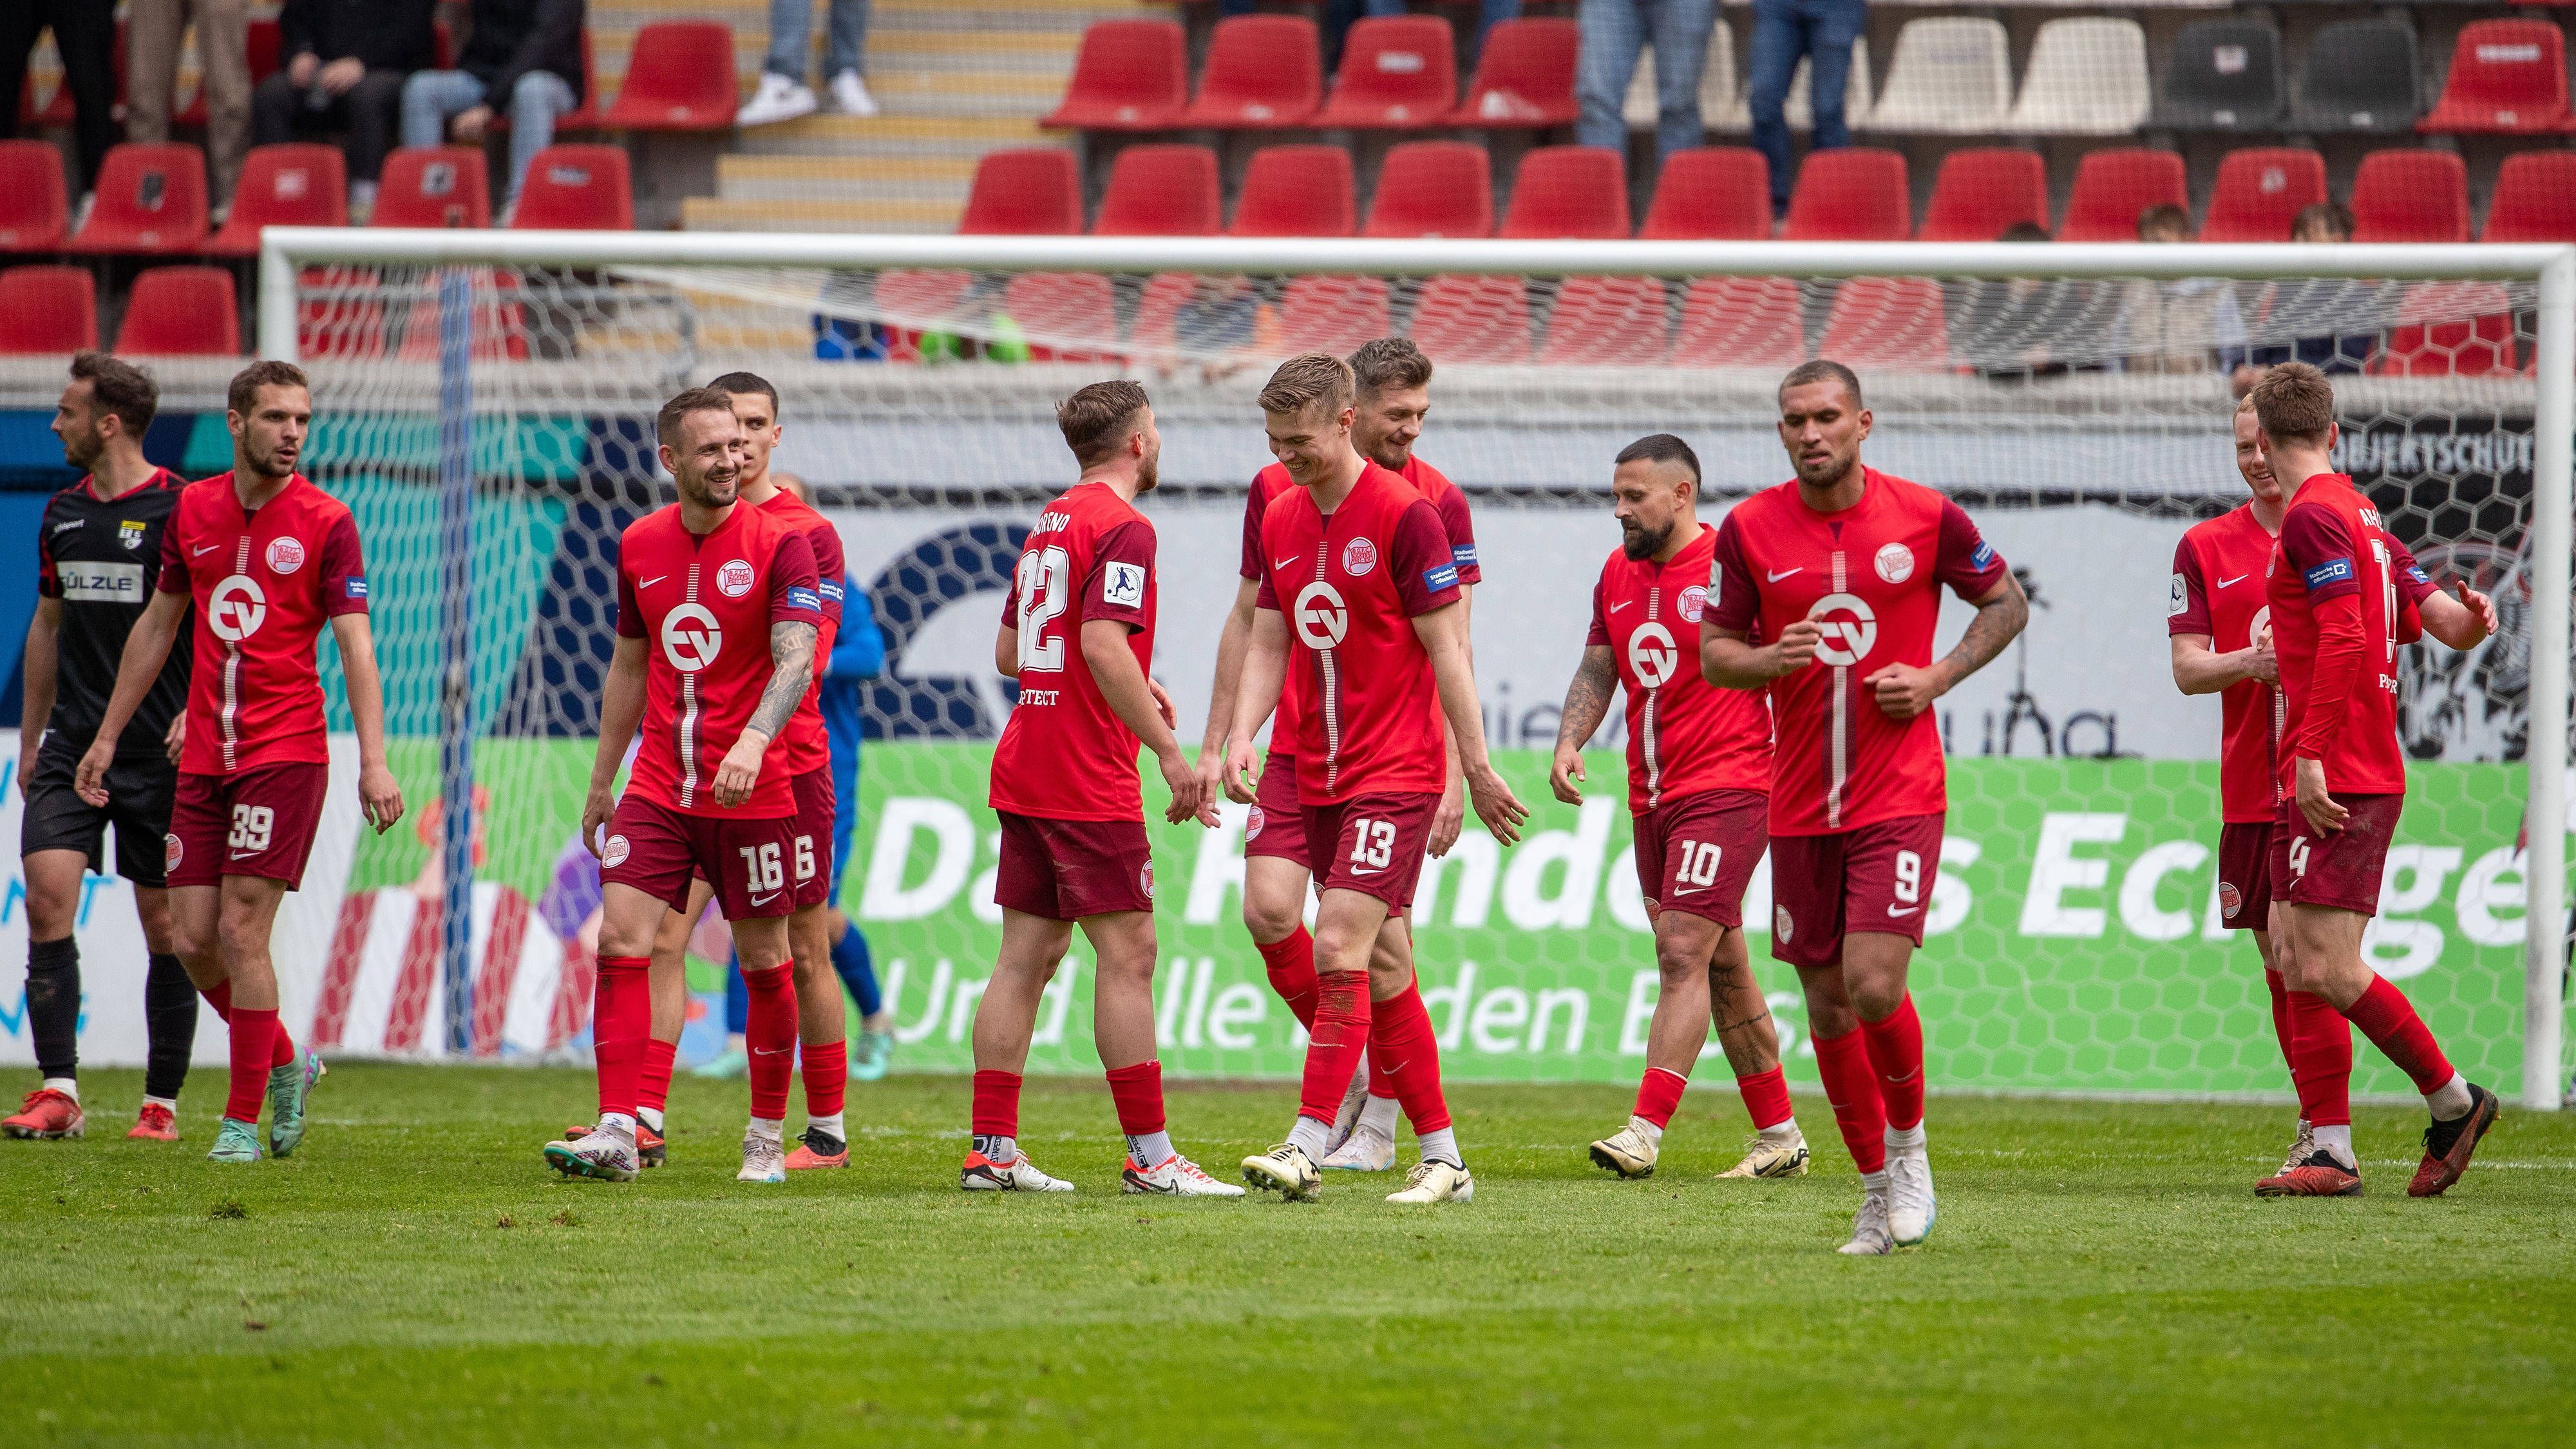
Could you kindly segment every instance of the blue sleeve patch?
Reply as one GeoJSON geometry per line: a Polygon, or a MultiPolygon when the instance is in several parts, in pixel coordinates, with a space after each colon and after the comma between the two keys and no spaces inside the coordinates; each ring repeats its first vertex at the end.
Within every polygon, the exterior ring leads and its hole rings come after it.
{"type": "Polygon", "coordinates": [[[2352,580],[2355,575],[2350,557],[2338,557],[2323,561],[2304,572],[2305,587],[2312,592],[2331,584],[2352,580]]]}
{"type": "Polygon", "coordinates": [[[349,576],[344,579],[344,596],[352,600],[368,598],[368,587],[366,579],[362,576],[349,576]]]}
{"type": "Polygon", "coordinates": [[[2407,570],[2407,576],[2410,581],[2421,584],[2430,584],[2429,577],[2419,564],[2410,564],[2407,570]]]}
{"type": "Polygon", "coordinates": [[[820,597],[815,590],[803,588],[790,588],[787,593],[787,606],[792,609],[799,609],[819,612],[821,607],[820,597]]]}
{"type": "Polygon", "coordinates": [[[1996,559],[1996,553],[1992,545],[1981,538],[1977,547],[1971,556],[1970,562],[1973,570],[1981,572],[1992,566],[1996,559]]]}
{"type": "Polygon", "coordinates": [[[1477,546],[1472,543],[1452,548],[1453,563],[1460,568],[1476,566],[1479,562],[1477,546]]]}
{"type": "Polygon", "coordinates": [[[1423,582],[1427,592],[1436,594],[1456,587],[1458,583],[1458,568],[1453,562],[1423,572],[1423,582]]]}
{"type": "Polygon", "coordinates": [[[824,598],[835,603],[840,603],[845,599],[844,589],[838,581],[822,582],[818,587],[820,595],[824,598]]]}

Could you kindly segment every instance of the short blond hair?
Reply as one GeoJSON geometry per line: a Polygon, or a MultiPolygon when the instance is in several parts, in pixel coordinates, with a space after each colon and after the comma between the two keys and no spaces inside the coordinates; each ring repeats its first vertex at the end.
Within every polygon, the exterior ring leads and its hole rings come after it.
{"type": "Polygon", "coordinates": [[[2321,371],[2309,363],[2290,361],[2270,368],[2247,395],[2265,435],[2278,442],[2300,442],[2321,445],[2334,422],[2334,399],[2331,385],[2321,371]]]}
{"type": "Polygon", "coordinates": [[[1327,353],[1315,352],[1293,357],[1281,364],[1261,391],[1259,402],[1265,413],[1300,415],[1320,403],[1333,413],[1352,405],[1356,383],[1351,366],[1342,359],[1327,353]]]}

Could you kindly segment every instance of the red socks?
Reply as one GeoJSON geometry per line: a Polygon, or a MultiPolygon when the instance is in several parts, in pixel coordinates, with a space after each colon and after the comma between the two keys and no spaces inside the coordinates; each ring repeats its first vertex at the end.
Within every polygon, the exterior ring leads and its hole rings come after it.
{"type": "Polygon", "coordinates": [[[1301,1088],[1300,1115],[1331,1124],[1335,1119],[1361,1054],[1370,1041],[1372,1015],[1365,971],[1350,971],[1319,979],[1301,1088]]]}
{"type": "MultiPolygon", "coordinates": [[[[230,983],[226,981],[199,992],[222,1021],[230,1023],[233,1018],[230,983]]],[[[269,1063],[269,1068],[285,1065],[295,1058],[295,1049],[290,1035],[280,1023],[276,1028],[269,1063]]],[[[256,1120],[256,1112],[243,1120],[256,1120]]],[[[271,1012],[272,1019],[277,1015],[271,1012]]]]}
{"type": "MultiPolygon", "coordinates": [[[[1394,1097],[1418,1135],[1437,1131],[1452,1125],[1440,1081],[1439,1045],[1415,981],[1397,996],[1372,1004],[1368,1034],[1374,1096],[1377,1074],[1382,1071],[1394,1097]]],[[[1339,1093],[1324,1120],[1332,1121],[1339,1104],[1339,1093]]]]}
{"type": "Polygon", "coordinates": [[[1687,1078],[1665,1069],[1649,1067],[1642,1077],[1633,1114],[1660,1128],[1667,1126],[1672,1115],[1677,1109],[1687,1084],[1687,1078]]]}
{"type": "Polygon", "coordinates": [[[665,1110],[677,1044],[649,1037],[643,1049],[638,1092],[638,1108],[660,1111],[665,1110]]]}
{"type": "MultiPolygon", "coordinates": [[[[1166,1123],[1159,1061],[1149,1061],[1107,1070],[1106,1077],[1122,1134],[1129,1137],[1142,1137],[1163,1131],[1166,1123]]],[[[1150,1167],[1158,1164],[1139,1164],[1150,1167]]]]}
{"type": "Polygon", "coordinates": [[[2266,966],[2264,973],[2277,1040],[2286,1066],[2290,1067],[2295,1081],[2296,1073],[2295,1032],[2286,980],[2278,970],[2266,966]]]}
{"type": "Polygon", "coordinates": [[[1888,1127],[1904,1132],[1921,1124],[1924,1114],[1924,1043],[1920,1021],[1909,993],[1892,1014],[1880,1021],[1861,1023],[1869,1062],[1877,1077],[1888,1127]]]}
{"type": "Polygon", "coordinates": [[[847,1075],[847,1041],[843,1040],[802,1049],[802,1075],[808,1117],[830,1117],[844,1110],[847,1075]]]}
{"type": "Polygon", "coordinates": [[[1284,1000],[1295,1017],[1311,1034],[1315,1018],[1318,989],[1318,976],[1313,963],[1313,940],[1307,929],[1301,924],[1291,935],[1275,942],[1256,944],[1265,964],[1268,979],[1275,992],[1284,1000]]]}
{"type": "Polygon", "coordinates": [[[259,1120],[274,1047],[284,1040],[276,1009],[234,1008],[229,1013],[229,1092],[223,1116],[255,1126],[259,1120]]]}
{"type": "Polygon", "coordinates": [[[2349,1079],[2354,1065],[2350,1023],[2324,998],[2308,992],[2288,992],[2286,1009],[2289,1019],[2289,1062],[2303,1117],[2313,1126],[2345,1126],[2350,1124],[2349,1079]]]}
{"type": "Polygon", "coordinates": [[[791,966],[783,964],[760,971],[744,970],[741,974],[749,996],[746,1035],[751,1118],[770,1121],[782,1120],[786,1113],[789,1079],[793,1068],[798,1024],[791,966]]]}
{"type": "Polygon", "coordinates": [[[1018,1074],[993,1070],[978,1070],[973,1074],[971,1132],[978,1137],[1015,1137],[1022,1077],[1018,1074]]]}
{"type": "Polygon", "coordinates": [[[2401,990],[2383,977],[2374,976],[2371,985],[2343,1014],[2412,1079],[2420,1093],[2430,1095],[2450,1082],[2456,1072],[2401,990]]]}
{"type": "Polygon", "coordinates": [[[650,1029],[650,1004],[647,957],[603,957],[598,960],[594,991],[593,1030],[601,1117],[617,1114],[632,1118],[637,1111],[644,1058],[650,1029]]]}
{"type": "Polygon", "coordinates": [[[1858,1169],[1865,1174],[1882,1171],[1885,1166],[1885,1132],[1887,1123],[1878,1076],[1873,1066],[1864,1031],[1855,1031],[1835,1038],[1812,1037],[1819,1074],[1842,1137],[1858,1169]]]}
{"type": "Polygon", "coordinates": [[[1794,1112],[1783,1066],[1776,1066],[1767,1072],[1737,1078],[1737,1084],[1753,1125],[1757,1131],[1769,1129],[1793,1120],[1794,1112]]]}

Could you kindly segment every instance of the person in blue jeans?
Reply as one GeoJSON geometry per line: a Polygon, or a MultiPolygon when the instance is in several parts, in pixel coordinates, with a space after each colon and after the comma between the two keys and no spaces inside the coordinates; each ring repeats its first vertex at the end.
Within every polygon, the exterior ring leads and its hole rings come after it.
{"type": "Polygon", "coordinates": [[[552,142],[556,118],[580,105],[583,82],[581,42],[585,0],[473,0],[471,30],[455,70],[414,72],[403,85],[401,139],[406,148],[440,146],[450,129],[459,145],[480,146],[497,112],[505,109],[511,127],[506,213],[515,209],[531,159],[552,142]]]}
{"type": "Polygon", "coordinates": [[[1748,96],[1753,144],[1767,159],[1775,218],[1786,216],[1794,178],[1785,104],[1800,58],[1811,58],[1812,150],[1842,149],[1850,144],[1845,105],[1852,49],[1867,22],[1867,0],[1754,0],[1748,96]]]}
{"type": "Polygon", "coordinates": [[[1658,119],[1656,135],[1658,165],[1676,152],[1701,146],[1705,133],[1698,95],[1711,32],[1716,23],[1716,0],[1583,0],[1578,11],[1577,144],[1625,151],[1627,132],[1623,103],[1642,50],[1650,43],[1654,52],[1658,119]]]}

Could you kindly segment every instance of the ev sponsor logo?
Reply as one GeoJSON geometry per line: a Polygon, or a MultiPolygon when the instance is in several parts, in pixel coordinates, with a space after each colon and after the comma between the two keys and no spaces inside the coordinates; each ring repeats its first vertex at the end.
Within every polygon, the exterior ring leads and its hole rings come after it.
{"type": "Polygon", "coordinates": [[[1378,550],[1372,541],[1365,537],[1353,538],[1346,546],[1342,555],[1342,564],[1346,573],[1355,578],[1367,575],[1375,568],[1378,560],[1378,550]]]}
{"type": "Polygon", "coordinates": [[[1806,616],[1819,624],[1822,634],[1815,657],[1820,661],[1833,666],[1854,666],[1868,656],[1875,644],[1877,628],[1874,612],[1868,602],[1852,594],[1836,593],[1820,598],[1806,616]]]}
{"type": "Polygon", "coordinates": [[[1147,570],[1140,564],[1111,562],[1103,569],[1102,602],[1111,607],[1141,608],[1144,601],[1147,570]]]}
{"type": "Polygon", "coordinates": [[[1693,584],[1683,589],[1678,597],[1677,606],[1681,618],[1688,623],[1696,624],[1700,622],[1706,607],[1708,590],[1705,585],[1693,584]]]}
{"type": "Polygon", "coordinates": [[[1647,621],[1631,634],[1628,644],[1628,661],[1640,684],[1647,689],[1658,688],[1673,677],[1678,658],[1673,636],[1661,622],[1647,621]]]}
{"type": "Polygon", "coordinates": [[[305,550],[300,541],[291,536],[279,536],[269,543],[265,555],[267,566],[275,573],[282,576],[294,574],[305,561],[305,550]]]}
{"type": "Polygon", "coordinates": [[[1904,543],[1890,542],[1882,547],[1875,556],[1874,563],[1875,570],[1881,579],[1892,584],[1905,582],[1914,572],[1915,560],[1911,551],[1904,543]]]}
{"type": "Polygon", "coordinates": [[[717,588],[728,598],[740,599],[750,591],[754,583],[754,570],[746,560],[734,559],[721,566],[717,575],[717,588]]]}
{"type": "Polygon", "coordinates": [[[722,645],[721,627],[707,607],[693,603],[683,603],[672,610],[663,621],[661,640],[666,660],[682,674],[694,674],[712,665],[719,656],[722,645]]]}
{"type": "Polygon", "coordinates": [[[1318,580],[1308,584],[1300,591],[1295,602],[1294,619],[1299,636],[1311,649],[1322,651],[1337,647],[1345,637],[1349,625],[1345,598],[1328,582],[1318,580]]]}
{"type": "Polygon", "coordinates": [[[239,643],[255,635],[264,622],[266,609],[264,593],[253,577],[236,573],[220,581],[210,595],[207,612],[208,625],[218,637],[229,643],[239,643]]]}
{"type": "Polygon", "coordinates": [[[613,869],[625,863],[630,855],[631,848],[628,840],[623,834],[612,834],[605,839],[600,860],[604,867],[613,869]]]}

